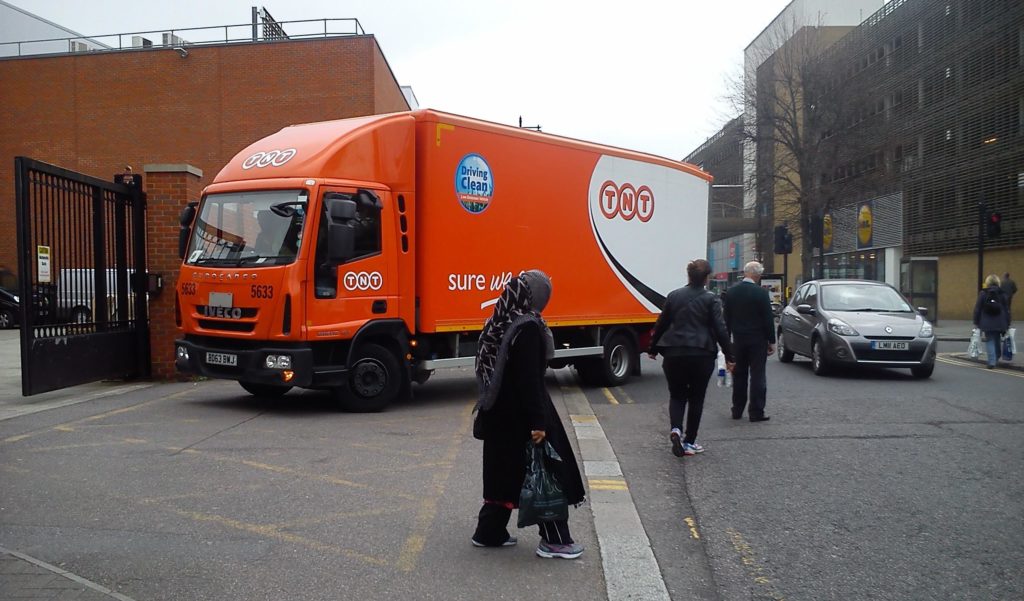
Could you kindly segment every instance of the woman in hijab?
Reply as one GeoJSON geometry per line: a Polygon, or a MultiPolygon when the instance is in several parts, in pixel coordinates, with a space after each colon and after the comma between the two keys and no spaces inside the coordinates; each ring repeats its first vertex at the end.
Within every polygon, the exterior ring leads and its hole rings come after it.
{"type": "MultiPolygon", "coordinates": [[[[480,336],[476,361],[476,373],[480,391],[477,422],[473,433],[483,440],[483,502],[472,544],[482,547],[514,546],[517,541],[506,529],[513,508],[518,507],[520,492],[526,473],[528,440],[538,445],[547,439],[563,460],[550,464],[571,505],[577,505],[584,500],[585,490],[568,437],[545,386],[544,379],[547,363],[553,355],[552,334],[540,315],[551,295],[551,280],[541,271],[531,270],[510,281],[504,289],[480,336]]],[[[583,546],[572,540],[566,520],[539,523],[540,543],[535,553],[540,557],[574,559],[582,554],[583,546]]]]}

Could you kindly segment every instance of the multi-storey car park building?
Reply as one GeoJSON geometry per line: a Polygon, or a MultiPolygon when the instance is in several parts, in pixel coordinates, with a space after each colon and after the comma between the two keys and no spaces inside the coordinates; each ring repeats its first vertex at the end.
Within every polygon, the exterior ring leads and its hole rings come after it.
{"type": "Polygon", "coordinates": [[[832,86],[820,101],[836,103],[856,97],[856,110],[847,111],[845,126],[823,134],[838,151],[836,164],[816,182],[821,191],[834,194],[829,200],[832,235],[824,239],[824,277],[866,277],[897,282],[916,305],[925,306],[940,319],[969,319],[978,289],[978,254],[981,205],[1002,217],[1001,235],[985,240],[984,274],[1013,272],[1024,267],[1024,3],[1001,0],[893,0],[827,50],[820,71],[846,83],[832,86]]]}

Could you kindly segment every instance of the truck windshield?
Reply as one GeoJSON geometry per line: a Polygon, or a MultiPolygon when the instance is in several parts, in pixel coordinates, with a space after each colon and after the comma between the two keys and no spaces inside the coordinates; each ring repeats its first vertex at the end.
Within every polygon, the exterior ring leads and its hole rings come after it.
{"type": "Polygon", "coordinates": [[[308,197],[307,190],[279,190],[270,191],[211,194],[206,197],[195,220],[185,262],[194,265],[224,265],[254,267],[292,263],[301,247],[308,197]]]}

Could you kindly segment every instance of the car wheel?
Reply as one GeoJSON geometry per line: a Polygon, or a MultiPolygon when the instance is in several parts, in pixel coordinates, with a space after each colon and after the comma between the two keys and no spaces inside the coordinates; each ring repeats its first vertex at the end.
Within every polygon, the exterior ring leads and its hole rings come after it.
{"type": "Polygon", "coordinates": [[[817,375],[822,376],[827,374],[828,370],[828,366],[824,357],[824,354],[822,342],[817,338],[812,341],[812,371],[817,375]]]}
{"type": "Polygon", "coordinates": [[[777,353],[779,361],[783,363],[788,363],[793,361],[794,353],[786,347],[784,333],[780,330],[777,335],[777,353]]]}
{"type": "Polygon", "coordinates": [[[401,364],[394,354],[382,345],[372,344],[363,345],[359,353],[360,357],[354,362],[350,370],[348,391],[342,391],[339,400],[344,410],[355,412],[380,412],[400,397],[403,387],[401,364]]]}
{"type": "Polygon", "coordinates": [[[912,367],[911,370],[912,375],[916,378],[923,379],[929,378],[933,374],[934,368],[934,363],[912,367]]]}
{"type": "Polygon", "coordinates": [[[0,329],[6,329],[13,328],[15,323],[15,319],[13,311],[5,309],[0,311],[0,329]]]}
{"type": "Polygon", "coordinates": [[[276,385],[256,383],[240,381],[239,383],[242,388],[254,396],[264,398],[279,398],[286,394],[293,387],[285,385],[276,385]]]}

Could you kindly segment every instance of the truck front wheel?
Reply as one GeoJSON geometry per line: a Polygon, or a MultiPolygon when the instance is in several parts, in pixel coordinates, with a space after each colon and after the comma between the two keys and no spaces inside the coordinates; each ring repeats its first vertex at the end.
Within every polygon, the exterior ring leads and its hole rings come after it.
{"type": "Polygon", "coordinates": [[[401,366],[395,355],[383,346],[371,343],[360,347],[359,357],[350,368],[348,394],[341,395],[340,401],[344,409],[355,412],[378,412],[383,410],[398,397],[402,389],[402,373],[401,366]]]}

